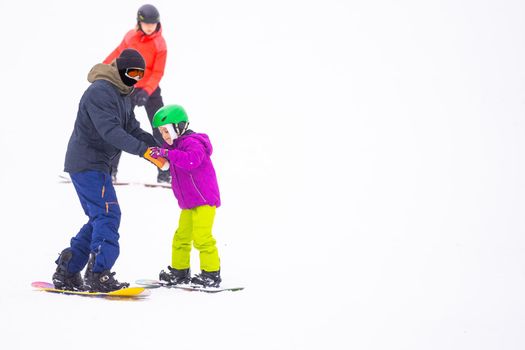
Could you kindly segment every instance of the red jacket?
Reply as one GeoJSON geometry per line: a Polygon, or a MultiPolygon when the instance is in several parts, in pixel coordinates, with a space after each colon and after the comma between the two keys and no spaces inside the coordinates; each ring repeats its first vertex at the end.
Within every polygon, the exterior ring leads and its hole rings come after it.
{"type": "Polygon", "coordinates": [[[141,30],[137,29],[130,30],[125,36],[120,45],[102,62],[108,64],[118,57],[123,50],[127,48],[133,48],[140,52],[146,62],[146,68],[144,78],[137,83],[134,87],[144,89],[150,95],[156,90],[163,76],[166,62],[167,52],[167,47],[164,39],[162,35],[162,27],[158,31],[148,36],[144,34],[141,30]]]}

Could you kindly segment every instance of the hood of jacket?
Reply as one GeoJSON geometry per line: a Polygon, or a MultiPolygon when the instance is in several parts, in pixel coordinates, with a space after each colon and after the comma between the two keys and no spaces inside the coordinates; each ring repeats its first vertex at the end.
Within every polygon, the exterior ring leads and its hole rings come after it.
{"type": "Polygon", "coordinates": [[[105,64],[101,63],[94,65],[88,74],[88,82],[92,83],[97,80],[104,80],[108,81],[114,85],[118,89],[121,94],[126,95],[130,94],[134,88],[128,86],[123,83],[116,66],[116,62],[114,61],[110,64],[105,64]]]}
{"type": "Polygon", "coordinates": [[[187,130],[180,138],[176,139],[177,145],[179,144],[177,143],[184,143],[186,138],[191,138],[199,141],[203,146],[207,155],[211,156],[213,152],[213,148],[210,140],[207,134],[194,132],[191,130],[187,130]]]}

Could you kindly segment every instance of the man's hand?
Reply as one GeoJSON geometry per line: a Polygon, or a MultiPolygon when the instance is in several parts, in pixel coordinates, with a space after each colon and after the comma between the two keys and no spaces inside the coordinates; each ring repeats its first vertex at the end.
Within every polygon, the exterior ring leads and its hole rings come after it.
{"type": "Polygon", "coordinates": [[[133,92],[130,97],[133,104],[137,106],[144,106],[147,102],[149,98],[149,97],[148,93],[144,90],[140,88],[136,88],[133,92]]]}

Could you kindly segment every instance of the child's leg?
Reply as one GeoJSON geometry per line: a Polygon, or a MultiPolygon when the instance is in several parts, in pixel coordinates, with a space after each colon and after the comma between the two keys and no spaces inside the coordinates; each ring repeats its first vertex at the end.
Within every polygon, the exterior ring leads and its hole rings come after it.
{"type": "Polygon", "coordinates": [[[204,205],[192,209],[193,219],[193,240],[194,246],[200,253],[200,268],[205,271],[212,272],[220,270],[220,261],[216,245],[216,241],[212,235],[212,230],[215,214],[215,207],[204,205]]]}
{"type": "Polygon", "coordinates": [[[191,210],[187,209],[181,210],[179,221],[179,225],[174,235],[172,243],[172,267],[179,270],[186,269],[190,267],[190,258],[192,234],[192,215],[191,210]]]}

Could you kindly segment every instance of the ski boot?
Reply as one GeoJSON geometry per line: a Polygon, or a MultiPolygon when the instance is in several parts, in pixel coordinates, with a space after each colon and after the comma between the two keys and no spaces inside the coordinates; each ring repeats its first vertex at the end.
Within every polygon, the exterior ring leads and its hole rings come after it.
{"type": "Polygon", "coordinates": [[[171,184],[171,177],[170,172],[169,170],[163,171],[159,169],[158,171],[157,182],[158,183],[166,183],[171,184]]]}
{"type": "Polygon", "coordinates": [[[220,284],[222,280],[220,276],[220,270],[212,272],[209,272],[202,270],[200,274],[195,275],[191,280],[192,284],[197,286],[207,288],[209,287],[216,288],[220,287],[220,284]]]}
{"type": "Polygon", "coordinates": [[[119,282],[114,278],[115,272],[111,272],[110,270],[106,270],[98,273],[97,272],[93,272],[93,268],[95,259],[95,254],[91,253],[87,266],[84,278],[86,290],[92,292],[103,292],[105,293],[129,287],[129,283],[125,282],[119,282]]]}
{"type": "Polygon", "coordinates": [[[60,253],[59,257],[55,262],[57,266],[56,270],[52,277],[52,281],[56,289],[76,291],[80,291],[84,290],[84,284],[80,272],[74,273],[68,272],[68,266],[73,256],[72,250],[70,248],[66,248],[60,253]]]}
{"type": "Polygon", "coordinates": [[[190,269],[185,269],[179,270],[168,266],[168,271],[162,270],[159,274],[159,280],[166,282],[170,285],[190,284],[191,278],[190,269]]]}

